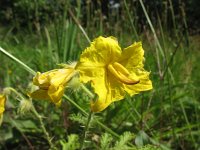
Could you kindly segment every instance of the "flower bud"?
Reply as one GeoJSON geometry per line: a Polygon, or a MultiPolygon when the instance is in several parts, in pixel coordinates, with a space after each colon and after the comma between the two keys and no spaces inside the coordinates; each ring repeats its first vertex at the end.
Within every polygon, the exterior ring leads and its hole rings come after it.
{"type": "Polygon", "coordinates": [[[11,91],[9,87],[3,89],[3,94],[6,95],[10,95],[11,93],[11,91]]]}
{"type": "Polygon", "coordinates": [[[30,100],[22,99],[20,102],[19,106],[18,111],[20,114],[23,114],[30,111],[32,108],[32,102],[30,100]]]}
{"type": "Polygon", "coordinates": [[[81,88],[81,84],[80,80],[78,76],[76,76],[72,78],[68,84],[68,87],[75,91],[77,91],[81,88]]]}

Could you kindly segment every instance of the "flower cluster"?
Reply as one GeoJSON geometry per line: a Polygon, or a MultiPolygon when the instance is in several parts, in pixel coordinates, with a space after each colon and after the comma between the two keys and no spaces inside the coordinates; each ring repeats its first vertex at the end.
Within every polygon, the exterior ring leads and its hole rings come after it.
{"type": "Polygon", "coordinates": [[[117,41],[114,37],[107,37],[107,38],[100,36],[93,41],[90,46],[83,51],[77,64],[74,68],[70,68],[58,69],[43,73],[38,73],[33,79],[33,83],[39,87],[39,89],[30,94],[33,98],[40,99],[46,99],[50,100],[58,106],[64,93],[64,88],[72,77],[75,75],[75,71],[79,73],[80,81],[83,83],[91,82],[91,86],[93,87],[95,94],[97,94],[97,99],[93,99],[91,102],[91,110],[94,112],[99,112],[103,110],[107,107],[113,102],[121,100],[125,97],[126,93],[132,96],[140,92],[152,89],[152,83],[149,77],[150,73],[144,70],[144,52],[141,42],[137,42],[122,50],[117,41]]]}

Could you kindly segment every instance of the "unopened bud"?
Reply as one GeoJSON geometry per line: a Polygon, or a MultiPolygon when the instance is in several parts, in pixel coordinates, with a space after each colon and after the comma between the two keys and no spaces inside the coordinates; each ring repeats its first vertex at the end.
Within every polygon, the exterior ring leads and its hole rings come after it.
{"type": "Polygon", "coordinates": [[[78,76],[76,76],[72,78],[68,84],[68,87],[75,91],[78,91],[80,89],[81,85],[81,84],[80,80],[78,76]]]}
{"type": "Polygon", "coordinates": [[[21,114],[23,114],[30,111],[32,108],[32,102],[29,100],[28,100],[25,99],[21,100],[19,105],[18,112],[21,114]]]}
{"type": "Polygon", "coordinates": [[[11,93],[11,91],[9,87],[8,88],[4,88],[3,90],[3,94],[6,95],[10,95],[11,93]]]}

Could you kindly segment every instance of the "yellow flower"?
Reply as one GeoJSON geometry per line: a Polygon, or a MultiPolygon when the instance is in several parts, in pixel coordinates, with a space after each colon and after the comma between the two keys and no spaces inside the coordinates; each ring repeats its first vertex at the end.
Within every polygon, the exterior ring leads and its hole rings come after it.
{"type": "Polygon", "coordinates": [[[65,68],[63,69],[55,69],[41,74],[40,72],[37,72],[36,76],[33,79],[33,84],[38,86],[40,88],[29,95],[32,96],[30,97],[37,99],[46,99],[51,101],[57,105],[60,105],[61,101],[61,99],[64,93],[64,89],[67,83],[72,77],[75,73],[75,72],[74,68],[65,68]]]}
{"type": "Polygon", "coordinates": [[[79,70],[80,76],[80,80],[85,83],[91,80],[91,84],[95,92],[98,96],[97,100],[91,102],[91,111],[98,112],[103,110],[109,105],[113,102],[123,99],[126,93],[130,94],[131,96],[136,94],[140,92],[152,89],[152,83],[149,79],[149,73],[143,69],[144,53],[141,42],[134,43],[122,51],[117,41],[114,37],[110,37],[106,38],[100,36],[93,41],[89,47],[85,49],[81,55],[80,60],[77,65],[76,69],[79,70]]]}
{"type": "Polygon", "coordinates": [[[1,115],[5,110],[5,103],[6,99],[5,95],[1,95],[0,93],[0,117],[1,115]]]}

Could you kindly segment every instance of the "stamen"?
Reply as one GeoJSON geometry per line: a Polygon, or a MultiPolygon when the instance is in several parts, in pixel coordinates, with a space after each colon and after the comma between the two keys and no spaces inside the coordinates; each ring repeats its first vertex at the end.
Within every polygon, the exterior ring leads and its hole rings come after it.
{"type": "Polygon", "coordinates": [[[116,62],[112,64],[109,64],[108,66],[108,70],[119,80],[123,83],[129,85],[131,85],[139,83],[140,81],[137,77],[134,79],[133,79],[129,77],[130,74],[128,70],[120,64],[116,62]]]}
{"type": "Polygon", "coordinates": [[[129,74],[130,74],[128,70],[120,64],[116,62],[113,63],[114,68],[115,68],[119,71],[123,73],[124,75],[129,76],[129,74]]]}

